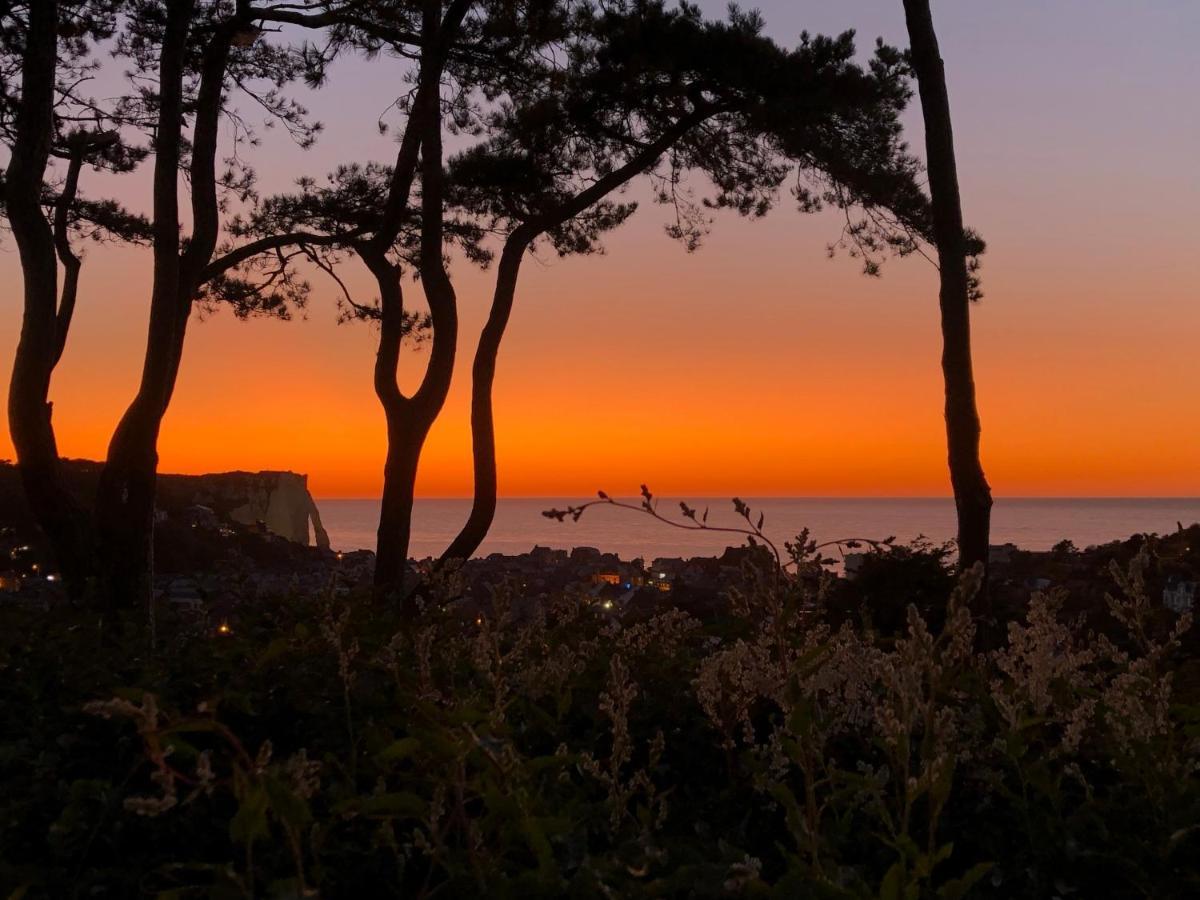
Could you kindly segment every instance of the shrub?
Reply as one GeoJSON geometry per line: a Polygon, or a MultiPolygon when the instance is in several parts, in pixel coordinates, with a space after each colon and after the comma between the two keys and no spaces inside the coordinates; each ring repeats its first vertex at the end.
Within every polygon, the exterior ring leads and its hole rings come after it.
{"type": "Polygon", "coordinates": [[[1148,624],[1142,555],[1118,575],[1110,612],[1126,631],[1121,641],[1090,633],[1062,616],[1062,592],[1036,593],[998,650],[978,651],[968,602],[977,584],[973,573],[954,586],[933,629],[914,605],[892,635],[825,611],[831,583],[802,566],[790,577],[768,566],[750,572],[732,601],[734,620],[704,624],[677,609],[622,628],[572,594],[531,606],[513,583],[497,589],[485,614],[460,617],[452,578],[426,590],[424,615],[411,624],[333,587],[243,608],[228,634],[208,623],[159,617],[155,649],[137,627],[108,636],[84,619],[5,609],[0,756],[0,880],[25,896],[508,896],[1053,897],[1196,896],[1200,845],[1200,714],[1173,699],[1172,673],[1186,616],[1163,635],[1148,624]]]}

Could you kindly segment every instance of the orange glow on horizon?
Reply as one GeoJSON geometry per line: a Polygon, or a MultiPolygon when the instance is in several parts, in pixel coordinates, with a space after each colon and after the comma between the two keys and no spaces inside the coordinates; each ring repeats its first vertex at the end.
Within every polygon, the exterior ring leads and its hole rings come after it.
{"type": "MultiPolygon", "coordinates": [[[[945,473],[935,273],[921,261],[894,262],[879,281],[861,277],[850,260],[826,260],[816,243],[777,269],[738,262],[751,238],[771,234],[769,223],[728,223],[733,234],[688,257],[661,238],[664,264],[657,270],[621,235],[605,257],[529,267],[500,363],[495,403],[502,493],[507,496],[588,496],[598,488],[629,495],[644,481],[665,496],[941,496],[949,493],[945,473]],[[755,308],[726,301],[751,270],[755,308]]],[[[985,467],[997,496],[1200,495],[1200,424],[1176,413],[1190,402],[1187,327],[1144,321],[1108,306],[1078,326],[1068,310],[1041,317],[1041,332],[1020,322],[1030,309],[1049,309],[1032,284],[1011,284],[996,250],[988,261],[988,296],[974,314],[985,467]],[[1088,343],[1072,342],[1068,328],[1090,330],[1088,343]]],[[[331,310],[317,303],[305,321],[239,323],[226,314],[192,325],[182,376],[160,440],[161,471],[188,472],[281,468],[306,472],[318,497],[378,497],[384,448],[382,417],[370,386],[375,333],[362,326],[333,327],[331,310]]],[[[81,311],[80,340],[70,348],[55,382],[55,419],[63,455],[100,458],[141,365],[136,308],[143,298],[135,293],[119,339],[129,356],[114,361],[88,329],[96,310],[81,311]]],[[[458,280],[464,319],[459,368],[450,399],[425,448],[419,493],[432,497],[470,496],[469,363],[487,297],[488,277],[471,271],[458,280]]],[[[1121,295],[1125,285],[1088,280],[1087,300],[1121,295]]],[[[415,380],[424,350],[405,354],[405,378],[415,380]]],[[[768,241],[763,258],[780,262],[768,241]]]]}

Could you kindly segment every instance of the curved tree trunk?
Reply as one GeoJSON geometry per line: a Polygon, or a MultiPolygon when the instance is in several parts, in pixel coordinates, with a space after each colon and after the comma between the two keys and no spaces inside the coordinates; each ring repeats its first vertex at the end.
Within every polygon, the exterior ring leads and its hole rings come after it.
{"type": "Polygon", "coordinates": [[[980,423],[976,403],[970,340],[970,277],[946,80],[928,0],[904,0],[913,67],[916,73],[925,125],[927,158],[934,233],[939,259],[941,324],[943,339],[942,367],[945,385],[945,411],[949,466],[958,516],[958,542],[960,567],[967,568],[978,562],[987,566],[992,498],[979,455],[980,423]]]}
{"type": "Polygon", "coordinates": [[[426,295],[431,309],[433,334],[431,354],[420,386],[411,398],[403,395],[397,386],[396,372],[404,331],[399,269],[386,261],[377,261],[371,266],[376,275],[381,297],[381,328],[375,375],[377,395],[386,414],[388,444],[377,541],[374,589],[378,599],[402,598],[412,530],[412,513],[419,460],[428,433],[444,405],[451,384],[457,340],[457,311],[452,289],[449,298],[430,290],[426,281],[426,295]]]}
{"type": "Polygon", "coordinates": [[[63,268],[63,281],[56,319],[56,341],[52,364],[56,367],[64,352],[76,304],[82,263],[71,247],[69,233],[69,215],[77,197],[79,180],[86,145],[81,138],[72,149],[62,191],[55,205],[53,235],[58,259],[63,268]]]}
{"type": "Polygon", "coordinates": [[[391,277],[378,277],[382,302],[381,334],[376,366],[376,390],[387,419],[388,452],[384,470],[384,480],[377,540],[374,586],[377,598],[391,598],[401,594],[408,560],[416,479],[421,452],[430,429],[443,407],[452,379],[457,338],[457,317],[455,305],[429,297],[433,320],[433,347],[421,385],[412,398],[402,396],[396,383],[396,371],[403,334],[401,296],[398,269],[385,261],[391,277]]]}
{"type": "MultiPolygon", "coordinates": [[[[4,199],[8,216],[18,247],[24,280],[23,319],[9,390],[8,421],[26,496],[33,515],[46,536],[69,593],[78,598],[84,591],[92,566],[91,537],[86,514],[64,485],[48,397],[52,372],[60,356],[66,328],[59,325],[56,246],[54,235],[41,207],[41,195],[52,139],[57,47],[58,2],[48,0],[30,5],[27,39],[22,68],[22,93],[16,126],[17,133],[6,174],[4,199]]],[[[68,269],[63,305],[71,295],[72,275],[68,269]]]]}
{"type": "Polygon", "coordinates": [[[571,219],[647,170],[677,141],[711,115],[711,110],[699,108],[675,123],[623,165],[615,169],[556,209],[523,223],[514,229],[506,241],[498,266],[492,305],[478,344],[472,371],[471,423],[474,482],[473,504],[466,523],[439,560],[443,563],[469,560],[480,547],[494,519],[498,498],[498,482],[494,422],[493,390],[498,353],[510,318],[522,259],[526,251],[541,234],[571,219]]]}
{"type": "Polygon", "coordinates": [[[440,0],[425,0],[423,9],[420,75],[409,119],[397,155],[380,225],[371,238],[354,247],[375,278],[380,292],[380,336],[374,374],[375,390],[386,415],[388,447],[377,537],[374,591],[377,599],[405,598],[402,591],[408,560],[416,477],[423,444],[449,392],[457,341],[457,302],[443,260],[443,189],[440,86],[446,57],[473,0],[451,0],[443,21],[440,0]],[[418,164],[422,174],[421,247],[420,273],[432,320],[432,350],[422,382],[412,398],[404,396],[397,382],[399,355],[406,330],[399,268],[387,258],[400,231],[418,164]]]}
{"type": "MultiPolygon", "coordinates": [[[[403,308],[398,269],[381,256],[387,248],[377,240],[364,258],[380,285],[381,329],[375,376],[376,390],[387,416],[389,445],[384,477],[374,583],[376,598],[404,597],[402,592],[411,536],[412,509],[419,458],[430,428],[442,409],[450,386],[456,353],[458,324],[456,296],[443,259],[444,176],[442,155],[440,78],[449,44],[470,3],[453,3],[444,23],[441,18],[441,4],[435,0],[426,0],[422,28],[426,49],[422,57],[421,88],[417,94],[405,142],[420,145],[421,197],[419,274],[432,319],[433,340],[430,357],[421,384],[410,399],[403,396],[395,380],[400,347],[404,335],[403,308]]],[[[398,199],[406,199],[408,184],[403,185],[403,198],[396,189],[403,179],[395,179],[388,206],[396,208],[398,199]]]]}
{"type": "Polygon", "coordinates": [[[465,561],[474,555],[484,540],[494,520],[498,495],[498,483],[493,404],[493,387],[499,350],[511,313],[521,262],[529,244],[528,239],[509,239],[505,245],[498,266],[493,301],[477,347],[472,370],[471,425],[474,485],[472,506],[467,522],[441,557],[442,561],[465,561]]]}
{"type": "Polygon", "coordinates": [[[412,401],[401,392],[397,382],[397,370],[404,333],[403,297],[400,268],[388,261],[384,252],[372,247],[364,247],[358,251],[376,279],[380,295],[380,335],[375,366],[375,390],[386,417],[388,449],[384,470],[380,517],[377,530],[376,561],[374,579],[376,594],[382,596],[398,591],[402,586],[406,567],[411,530],[411,517],[419,450],[412,442],[412,401]]]}

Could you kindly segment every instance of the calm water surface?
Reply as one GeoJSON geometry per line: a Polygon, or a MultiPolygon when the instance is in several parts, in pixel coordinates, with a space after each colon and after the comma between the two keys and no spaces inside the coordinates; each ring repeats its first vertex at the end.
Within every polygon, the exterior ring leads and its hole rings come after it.
{"type": "MultiPolygon", "coordinates": [[[[714,555],[736,540],[736,536],[683,532],[629,511],[598,506],[587,511],[579,522],[560,523],[541,516],[543,510],[581,503],[579,498],[500,499],[494,526],[480,553],[523,554],[536,544],[566,549],[583,544],[618,553],[624,558],[642,557],[714,555]]],[[[1065,538],[1082,547],[1145,532],[1167,532],[1200,520],[1200,498],[1038,499],[1004,498],[996,500],[993,517],[992,543],[1012,542],[1026,549],[1046,549],[1065,538]]],[[[953,538],[955,526],[953,501],[947,498],[889,499],[845,498],[747,498],[753,510],[765,513],[764,531],[780,544],[806,526],[820,542],[843,537],[883,538],[893,534],[903,542],[922,534],[938,542],[953,538]]],[[[374,548],[379,505],[377,500],[320,499],[318,507],[335,549],[374,548]]],[[[463,499],[417,500],[411,555],[420,558],[441,553],[467,517],[471,501],[463,499]]],[[[709,524],[737,525],[729,498],[686,498],[696,508],[710,507],[709,524]]],[[[661,498],[659,508],[667,517],[677,518],[678,500],[661,498]]]]}

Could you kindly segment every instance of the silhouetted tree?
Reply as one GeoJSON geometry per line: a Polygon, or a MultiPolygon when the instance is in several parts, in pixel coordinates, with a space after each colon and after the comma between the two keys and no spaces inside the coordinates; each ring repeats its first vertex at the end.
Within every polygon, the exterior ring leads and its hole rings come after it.
{"type": "Polygon", "coordinates": [[[940,281],[940,305],[943,342],[942,365],[945,387],[945,413],[949,466],[958,517],[957,540],[960,566],[965,568],[977,563],[987,565],[992,495],[982,467],[979,450],[980,427],[973,374],[970,337],[970,302],[978,291],[970,260],[972,238],[964,228],[946,80],[928,0],[903,0],[911,46],[910,57],[918,84],[925,127],[933,241],[938,253],[940,281]]]}
{"type": "MultiPolygon", "coordinates": [[[[881,46],[868,71],[853,63],[853,36],[807,39],[790,54],[762,36],[759,17],[733,13],[728,23],[706,23],[692,7],[672,11],[656,0],[634,0],[564,15],[550,0],[542,7],[509,8],[505,3],[426,4],[420,25],[375,27],[356,22],[344,38],[418,58],[416,86],[401,102],[409,116],[394,166],[343,166],[321,188],[305,178],[298,193],[269,199],[242,228],[247,238],[306,227],[335,241],[307,251],[309,260],[332,275],[344,252],[357,254],[376,278],[378,305],[361,305],[342,287],[351,316],[377,320],[380,332],[374,384],[388,421],[388,449],[377,551],[376,590],[385,596],[400,587],[407,561],[416,473],[424,440],[444,402],[454,364],[458,311],[443,256],[446,237],[479,261],[489,260],[477,243],[483,233],[503,233],[493,305],[475,361],[472,412],[477,491],[471,520],[446,556],[468,556],[485,534],[495,508],[496,480],[491,394],[497,352],[514,296],[521,259],[539,239],[547,238],[559,253],[590,252],[604,232],[626,219],[634,206],[605,199],[640,174],[650,174],[658,200],[676,211],[669,232],[694,248],[707,227],[709,209],[732,208],[745,215],[765,215],[788,176],[798,169],[817,182],[795,192],[805,211],[829,202],[890,210],[893,205],[915,220],[925,209],[912,162],[899,139],[898,115],[910,97],[900,52],[881,46]],[[401,342],[423,323],[432,347],[417,391],[406,396],[395,381],[401,342]],[[452,112],[451,127],[484,139],[441,172],[442,107],[452,112]],[[401,275],[416,270],[431,313],[423,322],[405,309],[401,275]],[[715,186],[712,195],[697,203],[681,185],[684,172],[703,172],[715,186]],[[425,89],[435,83],[444,85],[441,105],[425,89]],[[420,187],[419,213],[408,199],[420,187]]],[[[861,243],[900,226],[900,212],[887,222],[854,232],[861,243]]]]}
{"type": "Polygon", "coordinates": [[[18,245],[24,282],[23,320],[9,391],[8,419],[28,504],[46,537],[70,595],[79,598],[94,567],[90,516],[63,484],[49,398],[51,375],[63,355],[77,299],[82,259],[72,246],[73,235],[133,240],[146,237],[147,223],[112,201],[92,201],[79,195],[80,176],[85,165],[117,171],[130,171],[144,154],[126,145],[115,129],[115,109],[80,93],[93,67],[94,43],[111,36],[119,3],[111,0],[48,0],[7,6],[0,23],[0,132],[11,153],[4,180],[5,213],[18,245]],[[64,161],[67,169],[60,185],[52,184],[51,160],[64,161]],[[60,289],[58,273],[60,263],[64,272],[60,289]],[[13,82],[19,72],[19,92],[13,82]]]}
{"type": "MultiPolygon", "coordinates": [[[[540,67],[532,50],[561,32],[558,0],[528,3],[429,0],[419,5],[419,21],[400,26],[407,3],[373,23],[354,18],[342,39],[372,51],[385,46],[398,55],[417,58],[416,86],[398,104],[408,116],[393,166],[344,166],[321,188],[305,180],[299,193],[269,199],[245,227],[249,236],[306,223],[361,259],[374,277],[378,293],[377,305],[359,304],[342,285],[348,317],[372,319],[380,328],[373,384],[387,423],[387,450],[377,543],[375,590],[379,597],[394,597],[402,586],[408,558],[417,470],[425,438],[443,406],[453,372],[457,339],[457,301],[444,256],[447,239],[481,262],[488,258],[478,247],[480,228],[457,220],[448,209],[442,152],[443,108],[449,108],[455,129],[472,134],[484,128],[476,103],[491,104],[516,89],[540,67]],[[430,352],[421,381],[412,394],[403,393],[396,379],[402,343],[416,331],[429,340],[430,352]],[[408,270],[418,275],[429,311],[425,318],[406,310],[402,278],[408,270]],[[420,186],[416,203],[410,196],[420,186]]],[[[324,252],[309,252],[309,260],[333,276],[342,255],[328,246],[324,252]]]]}
{"type": "MultiPolygon", "coordinates": [[[[219,177],[216,166],[222,116],[230,115],[236,140],[244,137],[244,123],[227,105],[230,89],[245,89],[304,146],[312,142],[317,127],[308,122],[305,110],[281,94],[282,88],[300,76],[316,82],[326,60],[319,55],[258,39],[263,23],[294,17],[295,3],[253,5],[247,0],[201,4],[191,0],[143,0],[132,4],[119,48],[143,79],[157,79],[157,91],[143,90],[130,97],[130,119],[139,116],[153,134],[154,164],[152,228],[153,274],[147,347],[139,390],[115,429],[99,484],[96,511],[104,595],[110,609],[149,600],[158,434],[177,380],[189,315],[196,300],[231,299],[242,313],[286,313],[286,302],[303,300],[305,286],[277,273],[267,275],[264,286],[229,273],[272,243],[266,240],[255,249],[237,248],[214,260],[221,231],[222,190],[244,199],[253,191],[253,172],[233,168],[219,177]],[[181,243],[179,223],[179,169],[185,169],[190,187],[192,233],[181,243]],[[254,93],[249,84],[264,82],[268,89],[254,93]],[[185,143],[183,125],[191,119],[191,136],[185,143]]],[[[303,236],[274,236],[275,250],[303,236]]]]}
{"type": "MultiPolygon", "coordinates": [[[[444,177],[443,173],[441,84],[450,46],[458,40],[461,23],[472,4],[463,0],[452,0],[444,15],[439,1],[425,0],[422,12],[419,85],[412,104],[403,143],[420,144],[420,202],[418,272],[429,309],[432,334],[430,356],[421,383],[412,396],[405,396],[397,381],[398,356],[410,320],[404,315],[399,266],[387,260],[381,249],[394,242],[398,227],[377,231],[374,240],[359,251],[375,278],[380,292],[380,335],[375,374],[375,389],[386,416],[387,444],[374,580],[376,595],[389,596],[402,587],[408,557],[416,477],[421,452],[427,433],[444,405],[453,371],[457,340],[457,301],[443,255],[444,177]]],[[[397,169],[405,169],[403,186],[389,194],[388,206],[406,207],[414,173],[407,157],[397,159],[397,169]]]]}
{"type": "Polygon", "coordinates": [[[913,241],[896,217],[918,220],[924,207],[914,164],[900,140],[899,114],[909,97],[900,53],[881,45],[868,72],[853,63],[853,36],[808,39],[790,53],[761,36],[760,18],[734,12],[728,23],[705,23],[695,9],[668,10],[662,3],[640,1],[585,18],[566,73],[523,108],[508,110],[493,124],[498,133],[488,145],[465,154],[455,162],[456,179],[464,183],[466,207],[486,213],[489,229],[509,232],[498,265],[492,305],[474,359],[471,415],[475,490],[469,519],[442,559],[467,559],[479,548],[494,518],[498,491],[492,395],[498,352],[511,311],[520,263],[527,250],[545,234],[559,254],[592,251],[601,232],[620,224],[634,207],[602,200],[644,173],[653,179],[659,201],[671,204],[678,214],[669,231],[694,249],[705,226],[705,208],[732,208],[744,215],[765,215],[787,174],[796,171],[801,209],[810,212],[828,203],[871,210],[876,217],[853,231],[861,243],[885,234],[903,250],[913,241]],[[702,172],[717,190],[698,207],[679,192],[682,175],[691,169],[702,172]]]}

